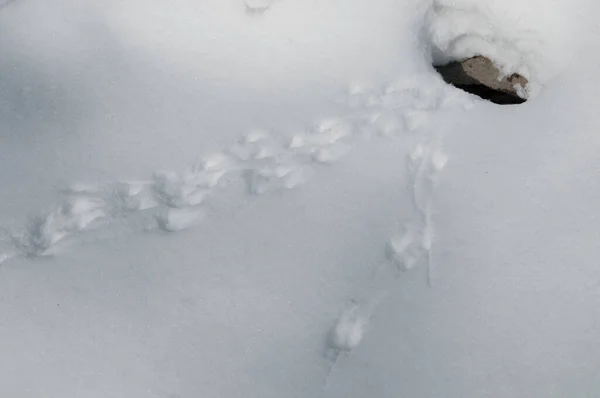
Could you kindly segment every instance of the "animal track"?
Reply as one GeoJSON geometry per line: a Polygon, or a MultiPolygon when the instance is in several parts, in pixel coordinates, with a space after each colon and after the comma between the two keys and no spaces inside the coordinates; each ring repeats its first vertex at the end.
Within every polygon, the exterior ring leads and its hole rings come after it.
{"type": "MultiPolygon", "coordinates": [[[[468,107],[471,100],[466,96],[458,96],[434,76],[400,79],[382,90],[367,90],[355,84],[349,91],[348,106],[352,108],[348,117],[323,118],[300,134],[275,137],[263,130],[253,130],[229,148],[203,158],[198,164],[183,172],[157,171],[150,179],[138,181],[121,181],[105,184],[75,184],[64,191],[65,199],[56,210],[33,218],[21,229],[6,230],[0,238],[0,263],[16,256],[35,257],[53,253],[57,244],[83,232],[119,221],[140,223],[143,229],[157,229],[170,232],[175,232],[194,227],[202,221],[206,212],[206,203],[214,193],[233,179],[224,177],[237,175],[243,177],[249,193],[258,195],[296,188],[307,182],[319,168],[336,163],[355,147],[358,141],[373,135],[394,136],[416,130],[428,125],[433,111],[458,106],[468,107]]],[[[414,169],[413,191],[417,208],[423,215],[421,232],[411,235],[411,242],[423,241],[422,246],[429,247],[433,236],[427,208],[432,189],[429,185],[432,174],[444,161],[439,153],[431,153],[424,147],[414,153],[409,169],[414,169]]],[[[405,266],[412,262],[406,258],[407,253],[417,253],[411,245],[404,247],[409,236],[390,240],[388,257],[395,262],[402,258],[405,266]]]]}
{"type": "MultiPolygon", "coordinates": [[[[399,274],[411,270],[426,258],[428,267],[428,280],[431,285],[432,253],[435,231],[433,221],[433,194],[438,176],[447,164],[448,158],[442,150],[440,134],[432,130],[422,137],[419,144],[407,155],[408,190],[412,198],[414,210],[397,233],[393,235],[387,243],[385,249],[386,262],[378,265],[367,285],[367,298],[362,300],[353,300],[351,306],[344,312],[329,334],[328,347],[328,355],[332,356],[332,363],[323,388],[326,389],[330,373],[338,360],[340,353],[348,353],[358,345],[362,339],[369,319],[399,274]],[[395,269],[396,275],[390,275],[395,269]]],[[[402,132],[409,133],[427,126],[435,113],[448,109],[457,109],[470,110],[473,106],[473,100],[462,94],[450,91],[442,86],[434,84],[422,88],[410,79],[396,81],[379,95],[369,93],[359,87],[353,87],[350,91],[352,95],[348,105],[363,110],[355,115],[357,122],[364,135],[394,136],[402,132]]]]}
{"type": "Polygon", "coordinates": [[[68,200],[55,211],[43,216],[37,216],[32,218],[26,226],[24,231],[19,234],[12,235],[12,239],[16,252],[28,257],[40,256],[46,254],[51,247],[57,242],[74,233],[84,229],[96,220],[105,216],[103,209],[104,203],[99,199],[81,198],[72,198],[68,200]]]}

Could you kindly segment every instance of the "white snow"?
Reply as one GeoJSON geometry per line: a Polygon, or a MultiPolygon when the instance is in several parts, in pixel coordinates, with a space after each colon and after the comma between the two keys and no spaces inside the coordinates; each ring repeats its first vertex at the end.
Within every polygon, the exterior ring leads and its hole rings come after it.
{"type": "Polygon", "coordinates": [[[600,117],[597,111],[600,62],[596,3],[585,0],[225,0],[158,2],[143,0],[0,0],[0,373],[0,395],[10,397],[368,397],[595,397],[600,390],[598,337],[600,330],[599,209],[600,117]],[[520,72],[529,78],[525,105],[500,107],[445,85],[430,64],[477,54],[489,55],[506,73],[520,72]]]}
{"type": "Polygon", "coordinates": [[[366,325],[366,320],[361,317],[358,313],[358,307],[354,305],[344,311],[332,331],[331,342],[331,348],[337,351],[344,351],[348,352],[358,346],[363,336],[366,325]]]}
{"type": "Polygon", "coordinates": [[[157,221],[160,228],[167,232],[179,232],[194,227],[200,222],[203,215],[203,212],[199,210],[189,209],[169,209],[157,215],[157,221]]]}

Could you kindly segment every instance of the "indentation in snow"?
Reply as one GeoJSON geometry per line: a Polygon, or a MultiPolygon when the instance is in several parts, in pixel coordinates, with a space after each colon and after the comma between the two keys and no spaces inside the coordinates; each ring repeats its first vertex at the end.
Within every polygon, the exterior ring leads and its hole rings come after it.
{"type": "Polygon", "coordinates": [[[100,192],[102,188],[97,185],[93,184],[75,183],[76,184],[72,184],[69,188],[65,189],[65,192],[69,194],[96,194],[100,192]]]}
{"type": "Polygon", "coordinates": [[[189,206],[196,206],[202,203],[206,196],[206,185],[211,185],[203,180],[198,181],[193,174],[181,176],[176,173],[170,172],[157,172],[154,177],[154,189],[157,199],[167,205],[167,206],[181,208],[189,206]]]}
{"type": "Polygon", "coordinates": [[[304,145],[321,146],[335,143],[345,137],[350,135],[352,131],[351,126],[343,120],[339,118],[333,118],[329,119],[325,119],[318,123],[315,129],[305,137],[306,141],[304,145]]]}
{"type": "Polygon", "coordinates": [[[256,129],[249,132],[235,144],[226,151],[241,161],[247,161],[253,158],[265,158],[272,154],[274,155],[277,151],[273,148],[277,146],[277,141],[271,138],[268,132],[256,129]]]}
{"type": "Polygon", "coordinates": [[[157,203],[149,192],[145,189],[148,184],[134,183],[124,183],[117,183],[112,190],[107,187],[106,189],[105,202],[107,203],[108,211],[114,216],[119,215],[124,216],[134,212],[156,207],[157,203]]]}
{"type": "Polygon", "coordinates": [[[394,264],[402,271],[407,271],[415,267],[418,262],[425,257],[428,267],[428,280],[431,285],[432,263],[432,248],[435,236],[435,231],[433,221],[433,194],[438,174],[446,165],[449,157],[442,151],[439,139],[432,142],[425,142],[418,144],[414,150],[407,156],[407,167],[409,174],[408,188],[412,195],[413,202],[417,217],[404,225],[403,230],[396,234],[388,241],[385,252],[387,260],[394,264]]]}
{"type": "Polygon", "coordinates": [[[23,233],[13,236],[15,246],[19,252],[26,256],[37,256],[45,254],[50,247],[70,234],[83,229],[89,225],[94,221],[105,216],[103,209],[104,201],[82,197],[77,197],[67,201],[55,211],[45,215],[33,217],[28,224],[23,233]]]}
{"type": "MultiPolygon", "coordinates": [[[[448,107],[468,107],[473,101],[466,95],[458,94],[433,75],[425,74],[399,79],[383,89],[367,88],[361,85],[351,86],[348,91],[349,101],[355,105],[350,115],[343,117],[325,117],[301,134],[273,136],[266,131],[258,129],[249,132],[230,147],[206,156],[195,166],[184,172],[164,171],[158,172],[148,181],[127,180],[104,184],[75,184],[65,191],[67,197],[60,209],[45,216],[34,218],[23,231],[10,232],[10,241],[0,253],[5,259],[17,255],[34,256],[43,254],[54,244],[68,235],[85,230],[94,220],[103,219],[107,224],[119,220],[134,226],[151,224],[172,232],[193,227],[201,217],[203,203],[216,190],[227,175],[241,175],[246,182],[249,194],[265,194],[295,188],[307,182],[322,164],[333,164],[343,157],[361,140],[369,139],[374,135],[395,137],[404,132],[416,131],[429,124],[434,111],[448,107]]],[[[431,219],[430,203],[435,176],[448,160],[437,147],[424,142],[409,156],[409,185],[420,219],[414,225],[420,225],[411,236],[413,246],[404,247],[407,236],[394,237],[388,244],[388,258],[406,268],[414,264],[417,257],[414,245],[430,249],[434,234],[431,219]]]]}
{"type": "Polygon", "coordinates": [[[267,11],[277,0],[244,0],[244,3],[248,12],[252,14],[261,14],[267,11]]]}
{"type": "Polygon", "coordinates": [[[156,218],[159,228],[167,232],[176,232],[185,230],[194,227],[202,220],[204,213],[202,210],[190,208],[180,209],[169,208],[157,215],[156,218]]]}
{"type": "Polygon", "coordinates": [[[269,133],[265,130],[255,129],[256,130],[252,130],[245,135],[244,139],[245,143],[255,143],[266,140],[270,137],[269,133]]]}
{"type": "Polygon", "coordinates": [[[345,310],[344,310],[331,332],[330,341],[331,349],[337,352],[348,352],[357,347],[361,341],[368,321],[360,315],[360,309],[358,305],[354,304],[345,310]]]}
{"type": "Polygon", "coordinates": [[[428,121],[429,116],[427,112],[418,110],[410,110],[404,114],[404,122],[406,127],[408,131],[413,131],[419,128],[424,126],[428,121]]]}
{"type": "Polygon", "coordinates": [[[387,259],[398,267],[402,271],[408,271],[414,267],[421,254],[419,238],[415,232],[409,230],[403,233],[397,234],[388,241],[385,254],[387,259]]]}
{"type": "Polygon", "coordinates": [[[208,156],[204,158],[201,164],[202,165],[202,169],[208,172],[222,171],[227,169],[231,166],[232,162],[229,156],[228,156],[222,152],[218,152],[208,156]]]}
{"type": "Polygon", "coordinates": [[[334,163],[337,161],[349,152],[351,148],[351,146],[340,143],[335,143],[315,150],[313,154],[313,159],[320,163],[329,164],[334,163]]]}
{"type": "Polygon", "coordinates": [[[448,156],[444,153],[438,148],[433,152],[431,160],[432,167],[434,172],[437,173],[441,171],[446,165],[448,161],[448,156]]]}
{"type": "Polygon", "coordinates": [[[306,182],[311,172],[308,166],[294,165],[266,165],[261,168],[246,170],[246,180],[249,192],[255,194],[262,194],[283,188],[290,189],[306,182]]]}

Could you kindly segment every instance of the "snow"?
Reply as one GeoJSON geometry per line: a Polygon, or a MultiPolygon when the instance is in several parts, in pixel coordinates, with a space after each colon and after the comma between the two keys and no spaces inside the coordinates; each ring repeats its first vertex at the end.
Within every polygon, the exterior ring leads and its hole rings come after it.
{"type": "Polygon", "coordinates": [[[593,1],[443,0],[314,0],[213,0],[166,3],[140,1],[17,0],[0,4],[0,209],[0,395],[23,397],[398,397],[592,397],[600,389],[598,336],[600,315],[597,176],[600,148],[597,88],[600,59],[593,1]],[[430,63],[477,54],[489,55],[506,73],[521,72],[530,79],[529,102],[502,108],[445,85],[430,63]]]}
{"type": "Polygon", "coordinates": [[[528,89],[537,92],[542,85],[562,68],[566,60],[572,56],[573,40],[579,37],[578,31],[580,27],[576,22],[577,12],[585,8],[585,2],[574,3],[558,0],[547,1],[531,0],[525,5],[519,0],[473,2],[472,0],[434,0],[428,16],[428,28],[433,48],[433,61],[438,64],[471,56],[475,53],[487,56],[494,60],[505,74],[519,73],[529,79],[533,85],[528,89]]]}
{"type": "Polygon", "coordinates": [[[161,214],[157,214],[157,221],[160,228],[167,232],[179,232],[194,227],[200,222],[203,215],[202,211],[191,209],[169,209],[161,214]]]}

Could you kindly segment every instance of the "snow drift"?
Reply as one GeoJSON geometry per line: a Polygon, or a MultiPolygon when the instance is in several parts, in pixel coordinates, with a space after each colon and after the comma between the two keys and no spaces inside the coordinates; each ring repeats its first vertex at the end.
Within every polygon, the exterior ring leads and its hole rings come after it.
{"type": "Polygon", "coordinates": [[[585,36],[580,17],[589,5],[585,2],[549,1],[529,1],[525,4],[521,1],[475,1],[467,0],[457,1],[435,0],[427,15],[427,30],[432,46],[432,60],[434,64],[444,64],[450,61],[464,59],[476,55],[483,55],[495,61],[506,75],[518,73],[532,82],[532,94],[538,93],[539,88],[569,63],[585,36]]]}

